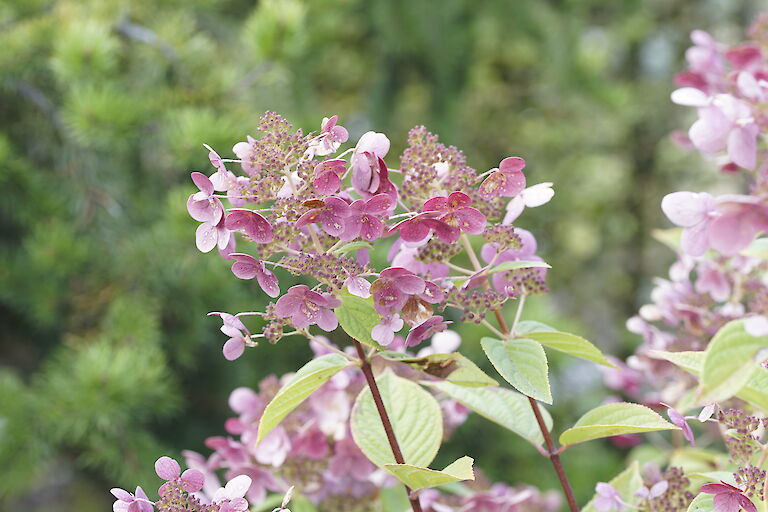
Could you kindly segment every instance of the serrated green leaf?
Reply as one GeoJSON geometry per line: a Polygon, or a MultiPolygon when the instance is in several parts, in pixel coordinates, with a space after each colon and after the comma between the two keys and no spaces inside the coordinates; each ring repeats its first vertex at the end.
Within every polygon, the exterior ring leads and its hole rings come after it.
{"type": "MultiPolygon", "coordinates": [[[[443,435],[443,424],[440,406],[434,397],[414,382],[397,376],[389,370],[376,379],[382,398],[405,462],[415,466],[428,466],[437,454],[443,435]]],[[[354,405],[351,416],[351,428],[354,441],[367,457],[379,467],[396,463],[369,388],[366,387],[358,396],[354,405]]]]}
{"type": "Polygon", "coordinates": [[[397,352],[386,351],[377,354],[388,360],[401,362],[432,376],[460,385],[478,387],[498,385],[498,382],[489,376],[470,360],[458,352],[446,354],[433,354],[422,357],[415,357],[397,352]]]}
{"type": "MultiPolygon", "coordinates": [[[[768,369],[758,367],[751,376],[749,381],[734,395],[760,408],[765,411],[768,411],[768,369]]],[[[699,351],[670,352],[654,350],[648,353],[651,357],[664,359],[672,363],[695,376],[699,376],[704,362],[705,352],[699,351]]],[[[702,404],[702,400],[697,400],[696,403],[702,404]]]]}
{"type": "MultiPolygon", "coordinates": [[[[543,437],[531,408],[528,398],[512,390],[495,387],[473,388],[457,385],[447,382],[421,382],[440,391],[482,416],[517,434],[535,446],[540,446],[543,442],[543,437]]],[[[541,413],[549,431],[552,427],[552,420],[548,412],[544,407],[540,407],[541,413]]]]}
{"type": "Polygon", "coordinates": [[[388,464],[384,466],[384,469],[394,476],[401,482],[409,487],[414,491],[438,486],[453,482],[469,480],[474,480],[474,475],[472,465],[474,461],[471,457],[464,456],[451,464],[441,471],[405,464],[388,464]]]}
{"type": "Polygon", "coordinates": [[[525,338],[501,341],[490,337],[486,337],[481,339],[481,345],[488,358],[502,377],[520,392],[548,404],[552,404],[552,399],[548,376],[548,365],[545,352],[538,342],[525,338]]]}
{"type": "Polygon", "coordinates": [[[596,407],[588,412],[579,419],[574,426],[561,434],[559,442],[563,445],[571,445],[594,439],[608,437],[616,435],[664,430],[680,430],[680,428],[665,420],[659,415],[647,407],[638,404],[626,403],[612,403],[596,407]]]}
{"type": "MultiPolygon", "coordinates": [[[[608,482],[613,487],[618,491],[625,503],[631,506],[636,499],[634,494],[643,484],[638,462],[634,461],[630,466],[618,475],[608,482]]],[[[582,510],[582,512],[597,512],[594,505],[595,495],[582,510]]]]}
{"type": "Polygon", "coordinates": [[[520,334],[526,334],[533,332],[557,332],[558,330],[548,325],[538,321],[532,320],[522,320],[516,325],[515,329],[515,333],[520,334]]]}
{"type": "Polygon", "coordinates": [[[381,317],[374,308],[372,298],[365,299],[348,294],[342,294],[338,297],[343,304],[334,310],[342,329],[352,338],[362,343],[376,348],[380,350],[384,348],[371,337],[371,332],[373,328],[380,323],[381,317]]]}
{"type": "Polygon", "coordinates": [[[714,512],[714,505],[713,501],[714,495],[712,494],[701,493],[695,497],[689,506],[686,512],[714,512]]]}
{"type": "Polygon", "coordinates": [[[351,364],[349,360],[339,354],[334,353],[324,355],[313,360],[304,365],[278,392],[265,409],[259,423],[257,444],[291,412],[316,390],[337,373],[351,364]]]}
{"type": "Polygon", "coordinates": [[[703,402],[716,402],[725,400],[733,396],[747,384],[758,367],[754,359],[758,350],[763,347],[768,347],[768,337],[754,337],[744,331],[744,320],[736,320],[728,323],[719,330],[707,347],[700,378],[699,399],[703,402]]]}
{"type": "Polygon", "coordinates": [[[350,252],[356,251],[362,249],[370,249],[373,247],[370,243],[362,241],[355,241],[343,245],[334,250],[333,252],[340,255],[346,254],[350,252]]]}

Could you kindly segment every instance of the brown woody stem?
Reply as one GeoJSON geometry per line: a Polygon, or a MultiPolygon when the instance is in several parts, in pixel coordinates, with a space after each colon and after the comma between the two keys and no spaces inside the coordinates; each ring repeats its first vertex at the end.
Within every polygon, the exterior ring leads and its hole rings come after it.
{"type": "MultiPolygon", "coordinates": [[[[401,464],[405,464],[404,459],[387,412],[385,408],[381,394],[375,379],[371,365],[360,342],[353,340],[361,363],[361,368],[370,390],[384,429],[396,463],[401,464]]],[[[412,497],[410,488],[406,485],[405,487],[413,512],[423,512],[417,495],[412,497]]]]}

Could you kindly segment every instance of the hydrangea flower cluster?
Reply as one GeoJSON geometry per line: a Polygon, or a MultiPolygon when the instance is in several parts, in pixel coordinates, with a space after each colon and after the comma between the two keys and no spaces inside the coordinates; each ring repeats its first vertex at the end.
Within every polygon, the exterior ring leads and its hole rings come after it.
{"type": "Polygon", "coordinates": [[[446,147],[422,127],[412,130],[399,170],[390,169],[385,162],[391,143],[383,133],[366,132],[351,149],[337,152],[349,136],[335,115],[322,121],[319,134],[304,135],[300,129],[296,131],[279,115],[267,112],[260,120],[261,139],[249,137],[232,148],[237,159],[225,159],[208,147],[214,173],[191,173],[198,190],[186,203],[191,216],[201,223],[197,231],[197,247],[205,253],[217,247],[221,257],[231,261],[235,277],[254,280],[265,293],[277,301],[264,312],[251,312],[225,317],[223,331],[230,337],[223,351],[228,359],[237,358],[261,336],[274,343],[290,333],[308,336],[311,325],[328,333],[339,327],[335,311],[343,294],[372,299],[382,321],[370,334],[383,347],[402,337],[412,347],[447,327],[445,308],[457,308],[462,316],[480,323],[488,312],[521,295],[546,292],[546,268],[519,268],[487,275],[493,267],[508,261],[539,261],[533,234],[510,226],[525,206],[542,205],[552,197],[551,183],[526,190],[525,161],[518,157],[505,158],[497,167],[481,175],[467,165],[465,156],[454,147],[446,147]],[[483,235],[487,238],[481,252],[484,264],[476,260],[472,269],[457,264],[461,251],[471,246],[467,235],[483,235]],[[313,278],[314,286],[301,284],[282,291],[275,269],[313,278]],[[379,240],[389,243],[389,266],[372,268],[369,251],[379,240]],[[249,334],[241,319],[243,315],[260,315],[267,325],[261,334],[249,334]],[[226,318],[237,318],[236,335],[226,318]],[[237,251],[236,246],[249,242],[249,251],[237,251]],[[245,175],[233,173],[231,163],[237,165],[245,175]]]}
{"type": "Polygon", "coordinates": [[[652,356],[653,351],[702,351],[719,328],[733,319],[746,318],[746,330],[755,335],[768,334],[768,263],[754,245],[756,237],[768,232],[768,154],[760,143],[761,135],[768,133],[768,119],[764,114],[768,89],[768,55],[764,52],[768,38],[768,17],[761,15],[749,30],[750,41],[733,46],[717,43],[707,32],[693,31],[691,38],[694,44],[685,54],[690,68],[676,77],[678,88],[671,95],[675,103],[696,108],[699,117],[686,135],[677,135],[678,141],[718,161],[726,174],[742,173],[747,177],[747,193],[713,196],[705,192],[675,192],[664,197],[661,206],[668,219],[681,229],[678,259],[669,270],[669,279],[659,279],[651,294],[652,304],[644,306],[627,324],[630,331],[642,335],[644,342],[621,370],[608,376],[609,383],[633,396],[676,403],[696,380],[670,363],[652,356]]]}
{"type": "Polygon", "coordinates": [[[119,488],[114,488],[110,491],[116,499],[113,506],[114,512],[192,512],[247,512],[250,503],[243,497],[251,484],[251,478],[246,475],[238,475],[229,480],[224,487],[218,487],[207,494],[201,491],[207,482],[203,472],[190,468],[182,473],[179,463],[170,457],[162,456],[155,463],[155,472],[164,482],[157,491],[159,496],[157,501],[151,502],[141,487],[137,487],[136,492],[132,493],[119,488]]]}

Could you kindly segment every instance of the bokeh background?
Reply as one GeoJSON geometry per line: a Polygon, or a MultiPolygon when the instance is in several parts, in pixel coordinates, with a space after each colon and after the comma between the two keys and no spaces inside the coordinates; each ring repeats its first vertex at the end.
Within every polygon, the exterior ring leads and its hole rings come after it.
{"type": "MultiPolygon", "coordinates": [[[[714,165],[673,145],[668,133],[687,127],[692,119],[668,101],[692,28],[704,28],[723,41],[735,42],[764,2],[704,0],[183,0],[3,0],[0,4],[0,476],[0,510],[91,512],[111,508],[108,488],[152,481],[152,461],[161,454],[177,455],[182,448],[204,451],[203,438],[223,432],[229,391],[240,385],[255,386],[265,375],[290,371],[310,357],[306,345],[291,339],[250,351],[234,364],[222,359],[219,321],[204,315],[210,311],[258,310],[266,303],[251,283],[234,279],[225,261],[194,249],[195,222],[185,212],[190,170],[210,170],[203,142],[227,154],[234,143],[253,133],[259,114],[268,109],[280,112],[305,131],[316,130],[323,115],[338,114],[354,139],[370,128],[388,133],[394,146],[387,161],[396,168],[408,128],[420,123],[465,151],[472,166],[485,171],[510,154],[526,157],[528,182],[555,181],[556,196],[548,206],[527,211],[519,224],[538,235],[542,256],[552,264],[550,296],[535,300],[525,315],[584,335],[606,351],[624,357],[638,341],[624,330],[624,322],[646,298],[653,275],[662,275],[673,256],[650,236],[653,229],[666,226],[658,205],[665,192],[709,185],[718,178],[714,165]]],[[[551,468],[529,446],[481,419],[471,418],[442,450],[442,458],[469,453],[492,479],[557,487],[551,468]]],[[[559,429],[607,395],[595,366],[554,358],[554,415],[559,429]]],[[[590,497],[595,482],[612,477],[627,452],[606,443],[570,450],[564,457],[582,503],[590,497]]],[[[464,351],[480,362],[476,330],[464,330],[464,351]]]]}

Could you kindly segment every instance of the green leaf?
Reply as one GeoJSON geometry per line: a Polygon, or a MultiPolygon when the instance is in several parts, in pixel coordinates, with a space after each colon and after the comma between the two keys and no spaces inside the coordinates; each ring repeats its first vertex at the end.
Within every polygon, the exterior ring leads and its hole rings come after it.
{"type": "Polygon", "coordinates": [[[503,341],[488,337],[481,339],[481,345],[488,358],[502,377],[520,392],[548,404],[552,403],[548,374],[548,366],[546,356],[542,346],[538,342],[524,338],[503,341]]]}
{"type": "Polygon", "coordinates": [[[303,366],[278,392],[265,409],[259,423],[257,444],[290,413],[300,405],[305,399],[337,373],[351,364],[349,360],[339,354],[331,353],[314,359],[303,366]]]}
{"type": "Polygon", "coordinates": [[[656,229],[651,232],[652,237],[676,252],[680,251],[682,228],[671,228],[669,229],[656,229]]]}
{"type": "Polygon", "coordinates": [[[408,496],[403,486],[396,485],[396,486],[387,487],[380,490],[379,499],[384,512],[402,512],[408,510],[410,507],[408,496]]]}
{"type": "Polygon", "coordinates": [[[503,262],[487,270],[484,274],[490,274],[528,268],[552,268],[550,265],[542,261],[533,261],[517,260],[515,261],[511,261],[503,262]]]}
{"type": "Polygon", "coordinates": [[[741,251],[741,255],[763,259],[768,259],[768,238],[758,238],[753,241],[747,248],[741,251]]]}
{"type": "Polygon", "coordinates": [[[373,247],[370,243],[362,241],[355,241],[343,245],[332,251],[337,254],[342,255],[355,251],[362,249],[370,249],[373,247]]]}
{"type": "MultiPolygon", "coordinates": [[[[514,391],[496,387],[474,388],[460,386],[446,382],[421,382],[440,391],[482,416],[517,434],[535,446],[540,446],[543,442],[543,437],[531,408],[528,398],[514,391]]],[[[552,419],[545,408],[539,407],[548,430],[552,429],[552,419]]]]}
{"type": "Polygon", "coordinates": [[[760,348],[768,346],[768,337],[754,337],[744,331],[744,320],[736,320],[728,323],[717,332],[707,347],[703,366],[700,378],[699,399],[703,402],[716,402],[726,400],[734,395],[745,386],[758,367],[754,359],[755,355],[760,348]]]}
{"type": "Polygon", "coordinates": [[[464,456],[451,464],[441,471],[405,464],[387,464],[383,468],[414,491],[438,486],[453,482],[468,480],[474,480],[474,475],[472,465],[474,461],[471,457],[464,456]]]}
{"type": "MultiPolygon", "coordinates": [[[[613,487],[617,490],[626,504],[631,505],[636,498],[634,494],[643,484],[638,462],[634,461],[630,466],[618,475],[608,482],[613,487]]],[[[597,512],[594,503],[596,495],[590,501],[582,510],[582,512],[597,512]]]]}
{"type": "Polygon", "coordinates": [[[712,494],[701,493],[695,497],[689,506],[686,512],[714,512],[714,505],[713,501],[714,495],[712,494]]]}
{"type": "Polygon", "coordinates": [[[397,352],[386,351],[377,354],[388,360],[401,362],[427,374],[460,385],[478,387],[498,385],[498,382],[489,376],[470,360],[458,352],[446,354],[433,354],[422,357],[415,357],[397,352]]]}
{"type": "Polygon", "coordinates": [[[339,307],[334,310],[342,329],[352,338],[362,343],[376,348],[380,350],[384,348],[371,338],[371,332],[373,328],[380,323],[381,316],[374,308],[372,298],[365,299],[348,294],[342,294],[338,296],[342,303],[339,307]]]}
{"type": "MultiPolygon", "coordinates": [[[[440,406],[434,397],[414,382],[397,376],[389,370],[376,379],[387,412],[397,440],[406,463],[416,466],[428,466],[437,454],[443,435],[443,424],[440,406]]],[[[351,429],[354,440],[366,456],[379,467],[396,462],[393,455],[370,390],[367,386],[358,396],[354,405],[351,416],[351,429]]]]}
{"type": "Polygon", "coordinates": [[[573,356],[592,361],[605,366],[615,368],[613,364],[609,362],[600,350],[590,342],[582,337],[573,334],[557,331],[537,331],[524,334],[525,338],[531,339],[540,343],[545,346],[573,356]]]}
{"type": "MultiPolygon", "coordinates": [[[[763,368],[758,366],[754,371],[749,380],[735,395],[740,398],[764,410],[768,410],[768,369],[763,368]]],[[[700,376],[706,353],[702,351],[669,352],[656,350],[648,352],[651,357],[664,359],[671,362],[680,368],[696,376],[700,376]]],[[[703,404],[703,401],[697,399],[697,403],[703,404]]]]}
{"type": "Polygon", "coordinates": [[[642,405],[629,403],[612,403],[597,407],[588,412],[579,419],[574,426],[561,434],[559,442],[563,445],[571,445],[590,440],[624,434],[664,430],[680,430],[680,428],[668,422],[652,410],[642,405]]]}

